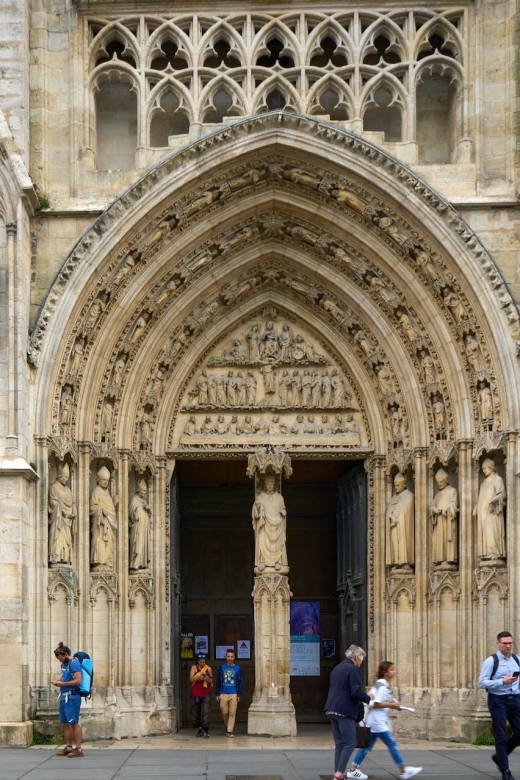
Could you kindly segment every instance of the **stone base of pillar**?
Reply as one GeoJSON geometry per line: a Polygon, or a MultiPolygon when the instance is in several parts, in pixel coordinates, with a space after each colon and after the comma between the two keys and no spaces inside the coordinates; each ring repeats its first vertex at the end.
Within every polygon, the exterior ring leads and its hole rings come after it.
{"type": "Polygon", "coordinates": [[[273,703],[266,701],[252,704],[248,711],[248,734],[253,735],[265,735],[277,737],[290,736],[297,736],[297,730],[294,704],[285,702],[273,703]]]}
{"type": "Polygon", "coordinates": [[[32,721],[25,721],[23,722],[0,722],[0,747],[16,747],[27,748],[32,744],[33,736],[33,725],[32,721]]]}

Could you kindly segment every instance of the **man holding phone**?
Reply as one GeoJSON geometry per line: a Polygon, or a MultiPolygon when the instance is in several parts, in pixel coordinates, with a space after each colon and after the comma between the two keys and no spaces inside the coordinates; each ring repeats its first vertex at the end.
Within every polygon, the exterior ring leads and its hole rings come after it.
{"type": "Polygon", "coordinates": [[[496,753],[490,757],[500,770],[503,780],[514,780],[509,767],[508,755],[520,744],[520,690],[519,686],[520,664],[519,658],[512,652],[513,640],[511,633],[507,631],[502,631],[497,636],[497,652],[487,658],[482,665],[478,683],[479,687],[488,690],[488,705],[492,720],[495,740],[496,753]],[[511,726],[513,734],[508,741],[507,737],[507,721],[511,726]]]}

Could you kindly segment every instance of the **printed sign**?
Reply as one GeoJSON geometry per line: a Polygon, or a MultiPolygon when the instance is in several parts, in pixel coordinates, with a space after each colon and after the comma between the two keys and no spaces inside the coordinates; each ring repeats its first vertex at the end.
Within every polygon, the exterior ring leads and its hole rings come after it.
{"type": "Polygon", "coordinates": [[[290,646],[291,650],[290,671],[290,676],[320,676],[320,607],[319,602],[290,602],[290,646]]]}

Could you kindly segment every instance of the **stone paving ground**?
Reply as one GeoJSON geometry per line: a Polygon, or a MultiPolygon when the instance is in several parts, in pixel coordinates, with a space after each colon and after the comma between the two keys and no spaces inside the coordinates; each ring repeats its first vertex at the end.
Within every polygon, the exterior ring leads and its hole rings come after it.
{"type": "MultiPolygon", "coordinates": [[[[227,739],[223,732],[216,729],[209,740],[197,739],[191,731],[185,730],[176,735],[135,740],[85,744],[85,756],[81,759],[70,759],[56,756],[56,747],[33,747],[29,749],[0,749],[0,780],[167,780],[236,780],[258,780],[260,776],[268,780],[327,780],[332,777],[333,744],[327,727],[299,727],[299,737],[292,738],[251,737],[238,733],[235,740],[227,739]]],[[[406,762],[424,767],[421,778],[442,778],[446,780],[499,780],[500,776],[490,759],[492,748],[445,742],[426,742],[399,740],[406,762]]],[[[387,780],[398,775],[387,751],[383,746],[375,748],[362,767],[371,780],[387,780]]],[[[520,750],[510,758],[513,776],[520,780],[520,750]]]]}

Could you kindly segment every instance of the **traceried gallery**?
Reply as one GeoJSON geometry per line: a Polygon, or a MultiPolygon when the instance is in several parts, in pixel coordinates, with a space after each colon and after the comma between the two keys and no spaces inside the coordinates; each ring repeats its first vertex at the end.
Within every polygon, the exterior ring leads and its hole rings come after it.
{"type": "Polygon", "coordinates": [[[384,657],[399,663],[399,695],[418,715],[400,726],[426,738],[471,737],[489,727],[485,696],[476,687],[477,672],[499,630],[520,631],[520,334],[518,44],[513,0],[428,3],[212,2],[168,4],[157,0],[15,0],[0,7],[3,72],[0,95],[0,742],[29,745],[34,730],[48,735],[59,727],[52,687],[53,649],[60,641],[95,658],[95,694],[82,719],[87,739],[170,733],[189,724],[189,666],[199,645],[216,666],[228,646],[236,650],[247,683],[240,715],[249,734],[295,735],[300,722],[322,721],[328,675],[351,642],[367,648],[367,680],[384,657]],[[319,636],[312,668],[294,662],[291,636],[319,636]]]}

